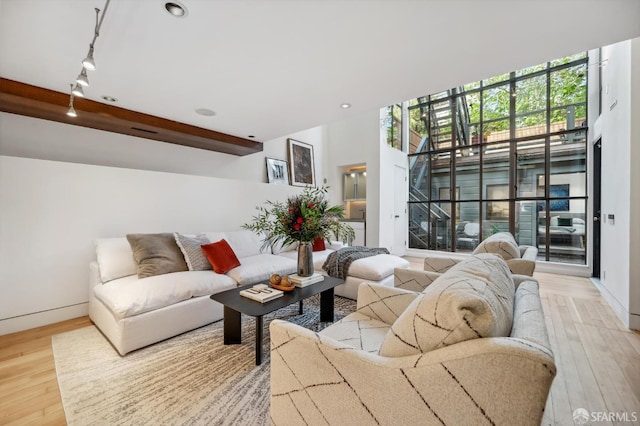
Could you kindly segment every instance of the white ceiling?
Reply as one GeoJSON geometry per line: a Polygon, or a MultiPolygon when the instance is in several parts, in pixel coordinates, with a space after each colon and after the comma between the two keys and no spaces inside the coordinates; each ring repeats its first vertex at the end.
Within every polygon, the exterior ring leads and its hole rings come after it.
{"type": "MultiPolygon", "coordinates": [[[[239,136],[253,135],[262,142],[323,124],[345,119],[383,106],[560,57],[640,36],[640,0],[414,0],[410,1],[324,0],[181,0],[190,12],[186,18],[173,18],[164,9],[164,0],[111,0],[94,52],[98,70],[88,73],[91,86],[84,91],[89,99],[100,101],[103,94],[118,98],[117,106],[239,136]],[[215,111],[215,117],[202,117],[193,110],[206,107],[215,111]],[[353,105],[348,111],[339,107],[344,101],[353,105]]],[[[104,0],[0,0],[0,73],[2,77],[66,93],[79,71],[93,33],[95,18],[94,7],[104,8],[104,0]]]]}

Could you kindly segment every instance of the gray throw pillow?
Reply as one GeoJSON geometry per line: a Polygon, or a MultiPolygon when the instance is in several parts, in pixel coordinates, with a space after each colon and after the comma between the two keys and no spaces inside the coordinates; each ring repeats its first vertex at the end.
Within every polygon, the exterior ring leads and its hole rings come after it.
{"type": "Polygon", "coordinates": [[[188,270],[185,260],[178,246],[172,233],[161,233],[159,234],[130,234],[126,235],[128,241],[132,249],[134,259],[137,265],[137,273],[139,278],[144,278],[157,275],[188,270]]]}
{"type": "Polygon", "coordinates": [[[186,236],[178,233],[174,233],[175,239],[183,255],[189,270],[192,271],[197,271],[212,270],[212,267],[203,252],[201,246],[212,243],[205,235],[193,237],[186,236]]]}

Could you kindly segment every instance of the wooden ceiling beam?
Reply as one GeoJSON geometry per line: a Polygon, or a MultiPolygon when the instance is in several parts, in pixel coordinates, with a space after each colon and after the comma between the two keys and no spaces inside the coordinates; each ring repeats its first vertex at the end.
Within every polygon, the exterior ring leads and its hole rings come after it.
{"type": "Polygon", "coordinates": [[[0,78],[0,111],[101,130],[207,150],[241,156],[247,155],[262,151],[263,147],[260,142],[194,126],[97,102],[79,97],[74,97],[74,107],[78,114],[78,117],[69,117],[66,113],[69,107],[69,94],[59,92],[7,79],[0,78]]]}

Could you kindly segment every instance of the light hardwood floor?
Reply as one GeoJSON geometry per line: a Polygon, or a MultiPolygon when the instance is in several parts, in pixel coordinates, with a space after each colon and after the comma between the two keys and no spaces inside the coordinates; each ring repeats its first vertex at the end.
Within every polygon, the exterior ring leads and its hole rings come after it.
{"type": "MultiPolygon", "coordinates": [[[[636,413],[638,420],[634,423],[640,425],[640,334],[624,328],[589,279],[549,274],[536,273],[535,277],[540,281],[541,295],[550,338],[558,369],[558,373],[553,383],[544,418],[543,425],[573,425],[572,412],[578,408],[583,408],[590,412],[636,413]]],[[[50,336],[90,325],[89,317],[82,317],[48,326],[0,337],[0,425],[16,424],[64,425],[65,419],[56,378],[50,336]]],[[[422,269],[421,260],[409,259],[415,268],[422,269]]],[[[596,424],[617,424],[604,421],[596,424]]]]}

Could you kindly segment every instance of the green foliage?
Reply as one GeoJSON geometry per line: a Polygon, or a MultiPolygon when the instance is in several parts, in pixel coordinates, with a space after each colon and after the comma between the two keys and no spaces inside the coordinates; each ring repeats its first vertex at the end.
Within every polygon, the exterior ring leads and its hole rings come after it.
{"type": "Polygon", "coordinates": [[[252,218],[252,223],[243,224],[243,228],[265,236],[263,247],[278,244],[287,245],[296,242],[311,242],[318,237],[329,239],[332,235],[335,240],[351,240],[356,236],[354,231],[349,225],[339,220],[344,218],[344,208],[340,206],[329,206],[326,197],[328,187],[324,186],[320,188],[306,187],[300,195],[291,197],[285,202],[266,201],[267,207],[259,207],[260,213],[252,218]]]}

